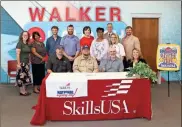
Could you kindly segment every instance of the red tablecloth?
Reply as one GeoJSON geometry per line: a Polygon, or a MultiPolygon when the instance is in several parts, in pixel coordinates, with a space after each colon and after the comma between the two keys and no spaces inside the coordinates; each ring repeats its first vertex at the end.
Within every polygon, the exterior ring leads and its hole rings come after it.
{"type": "MultiPolygon", "coordinates": [[[[51,121],[55,120],[59,121],[64,120],[68,120],[72,121],[79,120],[106,120],[117,119],[140,118],[146,118],[151,121],[151,100],[150,81],[146,79],[133,79],[133,80],[127,94],[119,94],[115,96],[102,97],[107,96],[104,91],[108,91],[108,85],[112,85],[114,83],[121,83],[121,80],[88,80],[88,97],[70,98],[46,98],[46,92],[45,81],[49,75],[47,75],[44,79],[41,86],[41,91],[39,96],[38,103],[33,109],[35,109],[35,113],[31,121],[31,125],[41,125],[45,124],[46,120],[51,120],[51,121]]],[[[112,90],[111,93],[115,93],[112,90]]]]}

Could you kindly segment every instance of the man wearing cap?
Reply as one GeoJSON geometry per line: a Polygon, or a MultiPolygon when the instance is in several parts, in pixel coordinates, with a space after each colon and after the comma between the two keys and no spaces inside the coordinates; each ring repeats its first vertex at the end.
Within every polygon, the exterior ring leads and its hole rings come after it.
{"type": "Polygon", "coordinates": [[[124,70],[123,61],[119,58],[116,56],[116,49],[114,47],[110,47],[109,50],[109,58],[101,60],[101,63],[99,67],[99,71],[102,72],[122,72],[124,70]]]}
{"type": "Polygon", "coordinates": [[[98,72],[98,65],[96,59],[94,59],[94,58],[90,56],[90,50],[88,45],[84,45],[82,48],[82,55],[78,56],[75,60],[73,66],[73,72],[88,72],[86,73],[98,72]]]}
{"type": "Polygon", "coordinates": [[[72,68],[70,63],[68,59],[63,55],[63,51],[64,51],[62,46],[58,45],[56,47],[56,53],[51,55],[49,58],[49,59],[46,66],[47,70],[48,73],[55,72],[71,72],[72,68]]]}

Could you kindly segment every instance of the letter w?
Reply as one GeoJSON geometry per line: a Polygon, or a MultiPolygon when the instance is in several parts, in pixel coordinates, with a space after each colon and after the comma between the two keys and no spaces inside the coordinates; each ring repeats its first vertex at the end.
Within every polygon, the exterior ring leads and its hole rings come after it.
{"type": "Polygon", "coordinates": [[[33,13],[32,8],[29,8],[30,18],[31,16],[31,21],[34,22],[35,21],[37,16],[38,16],[38,21],[43,21],[44,14],[45,12],[45,8],[42,8],[41,12],[39,9],[39,8],[36,7],[35,11],[33,13]]]}

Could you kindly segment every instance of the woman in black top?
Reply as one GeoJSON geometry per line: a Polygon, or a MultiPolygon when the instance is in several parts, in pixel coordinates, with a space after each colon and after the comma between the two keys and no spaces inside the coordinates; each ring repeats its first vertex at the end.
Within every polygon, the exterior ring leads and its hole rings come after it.
{"type": "Polygon", "coordinates": [[[132,52],[133,58],[132,59],[128,61],[127,68],[126,66],[125,71],[129,71],[128,70],[129,67],[133,67],[137,64],[135,63],[141,62],[146,63],[145,59],[143,59],[140,51],[136,48],[134,48],[132,52]]]}
{"type": "Polygon", "coordinates": [[[42,81],[45,76],[45,68],[46,54],[46,50],[45,46],[43,42],[40,42],[40,34],[37,32],[33,32],[32,36],[34,40],[33,44],[32,45],[32,49],[31,60],[32,66],[33,82],[34,88],[33,92],[38,94],[39,92],[40,86],[42,81]]]}

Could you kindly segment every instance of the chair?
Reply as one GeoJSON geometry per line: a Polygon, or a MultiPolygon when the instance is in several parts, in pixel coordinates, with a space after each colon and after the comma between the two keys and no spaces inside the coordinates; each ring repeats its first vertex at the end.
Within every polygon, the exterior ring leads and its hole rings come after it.
{"type": "Polygon", "coordinates": [[[9,84],[11,80],[14,79],[15,81],[16,77],[17,63],[17,61],[15,60],[12,60],[8,61],[8,72],[7,79],[9,84]]]}

